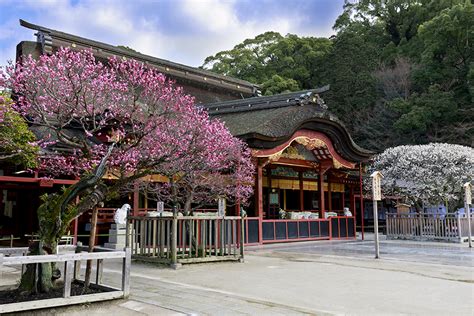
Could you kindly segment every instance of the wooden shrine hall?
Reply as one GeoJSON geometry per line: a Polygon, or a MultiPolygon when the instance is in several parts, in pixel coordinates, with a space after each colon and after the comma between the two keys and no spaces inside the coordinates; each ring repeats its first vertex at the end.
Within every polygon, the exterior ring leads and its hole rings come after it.
{"type": "MultiPolygon", "coordinates": [[[[40,26],[20,20],[22,26],[36,31],[37,42],[23,41],[17,45],[17,59],[30,53],[34,58],[54,52],[60,47],[69,47],[76,50],[90,49],[97,58],[104,60],[111,56],[136,59],[156,68],[181,86],[185,92],[195,97],[197,104],[206,108],[212,118],[223,120],[233,135],[247,142],[252,151],[255,164],[255,196],[245,208],[248,215],[246,221],[245,236],[247,244],[339,238],[356,238],[356,222],[363,225],[362,216],[361,172],[372,153],[357,146],[341,122],[330,113],[322,98],[329,87],[272,96],[258,96],[258,86],[249,82],[146,55],[130,50],[40,26]]],[[[39,177],[38,173],[28,174],[14,166],[0,165],[0,236],[11,235],[20,238],[37,230],[36,208],[40,205],[40,194],[58,191],[61,186],[76,183],[74,179],[47,179],[39,177]]],[[[126,200],[100,210],[99,218],[102,229],[106,232],[111,223],[114,210],[124,202],[131,203],[135,215],[144,213],[148,210],[156,210],[146,198],[137,191],[126,200]]],[[[73,234],[86,232],[90,214],[85,214],[74,223],[73,234]]]]}
{"type": "Polygon", "coordinates": [[[362,164],[370,158],[371,152],[358,147],[353,141],[342,123],[330,113],[321,96],[330,88],[324,87],[319,89],[289,93],[265,97],[255,97],[209,104],[205,105],[211,116],[223,120],[233,135],[245,140],[252,150],[256,169],[255,198],[247,210],[249,216],[247,228],[247,243],[259,243],[337,238],[354,238],[356,233],[356,215],[363,226],[361,215],[361,178],[362,164]],[[355,204],[359,204],[359,212],[355,204]]]}

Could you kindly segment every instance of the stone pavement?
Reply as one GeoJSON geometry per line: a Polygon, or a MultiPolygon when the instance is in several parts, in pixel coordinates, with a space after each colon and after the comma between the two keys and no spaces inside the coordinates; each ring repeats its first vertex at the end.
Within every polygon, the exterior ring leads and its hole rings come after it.
{"type": "MultiPolygon", "coordinates": [[[[301,315],[305,314],[325,315],[474,315],[474,270],[472,265],[474,254],[466,245],[399,241],[383,241],[381,247],[382,259],[373,260],[373,243],[369,241],[325,241],[272,245],[248,248],[245,263],[220,263],[188,265],[176,270],[154,265],[134,262],[132,268],[131,297],[127,300],[45,311],[37,315],[100,315],[105,312],[117,315],[177,315],[188,314],[211,315],[301,315]]],[[[106,264],[104,271],[104,283],[118,286],[121,271],[118,261],[106,264]]]]}
{"type": "MultiPolygon", "coordinates": [[[[386,240],[384,235],[381,235],[380,246],[380,257],[387,260],[410,261],[458,266],[474,267],[474,256],[472,251],[468,248],[467,243],[452,243],[430,242],[424,242],[405,240],[386,240]]],[[[288,253],[311,254],[328,255],[369,259],[374,258],[374,233],[366,233],[364,241],[360,240],[354,241],[330,241],[287,243],[252,247],[247,249],[250,252],[259,251],[257,252],[267,251],[288,253]]]]}

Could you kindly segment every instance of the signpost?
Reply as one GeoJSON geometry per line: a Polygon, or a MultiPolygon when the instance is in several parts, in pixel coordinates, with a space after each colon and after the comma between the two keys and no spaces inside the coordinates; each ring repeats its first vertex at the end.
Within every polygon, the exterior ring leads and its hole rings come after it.
{"type": "Polygon", "coordinates": [[[472,248],[471,233],[471,221],[470,206],[472,203],[472,185],[469,181],[464,184],[465,196],[465,213],[467,217],[468,231],[468,239],[469,247],[472,248]]]}
{"type": "Polygon", "coordinates": [[[219,197],[218,202],[218,215],[219,217],[223,217],[225,216],[226,202],[225,198],[219,197]]]}
{"type": "Polygon", "coordinates": [[[382,173],[378,171],[376,171],[371,175],[372,179],[372,186],[373,208],[374,227],[375,249],[375,258],[378,259],[379,257],[379,244],[378,221],[378,215],[377,202],[381,200],[381,180],[383,177],[382,173]]]}
{"type": "Polygon", "coordinates": [[[160,201],[158,202],[157,203],[157,212],[159,213],[163,213],[164,211],[164,202],[160,201]]]}

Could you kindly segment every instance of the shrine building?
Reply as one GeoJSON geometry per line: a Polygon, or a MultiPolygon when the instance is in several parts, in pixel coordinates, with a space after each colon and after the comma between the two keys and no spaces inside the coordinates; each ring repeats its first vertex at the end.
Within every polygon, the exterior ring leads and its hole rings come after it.
{"type": "MultiPolygon", "coordinates": [[[[336,239],[351,239],[356,237],[356,231],[363,228],[362,169],[373,153],[363,149],[355,144],[346,128],[330,111],[331,105],[324,102],[324,94],[329,90],[329,86],[317,89],[267,96],[258,96],[258,86],[249,82],[142,54],[126,49],[50,29],[21,20],[19,24],[36,32],[37,42],[23,41],[17,45],[17,58],[30,54],[34,57],[55,52],[60,47],[69,47],[75,50],[90,49],[99,61],[114,56],[132,58],[154,67],[183,87],[184,92],[195,97],[197,104],[206,108],[212,118],[222,120],[233,135],[245,141],[251,149],[255,165],[255,180],[254,197],[245,208],[247,214],[245,236],[247,244],[257,244],[303,240],[336,239]]],[[[0,236],[13,235],[21,239],[33,234],[37,228],[36,210],[40,203],[40,195],[58,190],[61,186],[73,184],[77,180],[69,178],[46,179],[35,173],[26,173],[19,167],[3,164],[0,169],[0,236]]],[[[155,210],[156,206],[138,191],[128,198],[135,214],[142,214],[148,210],[155,210]]],[[[108,205],[99,211],[99,222],[105,231],[112,221],[113,212],[119,205],[108,205]]],[[[83,214],[74,224],[71,230],[74,235],[87,231],[88,214],[83,214]]],[[[234,215],[236,211],[229,208],[228,213],[234,215]]]]}

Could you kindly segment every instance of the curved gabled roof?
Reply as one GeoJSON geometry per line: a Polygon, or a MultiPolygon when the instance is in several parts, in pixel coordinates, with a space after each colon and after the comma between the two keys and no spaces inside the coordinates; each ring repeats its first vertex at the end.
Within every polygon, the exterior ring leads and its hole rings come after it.
{"type": "Polygon", "coordinates": [[[229,90],[239,94],[252,95],[256,95],[259,88],[256,84],[243,80],[218,74],[210,71],[189,66],[163,59],[143,54],[108,44],[74,35],[31,23],[24,20],[20,19],[20,25],[37,31],[38,41],[42,44],[43,53],[48,52],[52,52],[53,47],[57,47],[61,46],[68,47],[73,47],[76,49],[92,49],[95,56],[106,58],[114,55],[138,60],[157,68],[161,72],[168,76],[175,78],[197,82],[210,86],[215,86],[216,88],[229,90]]]}
{"type": "Polygon", "coordinates": [[[355,144],[345,126],[332,114],[328,110],[323,100],[319,97],[319,93],[327,91],[328,87],[320,89],[302,91],[266,97],[257,97],[232,101],[222,102],[204,105],[210,115],[223,121],[232,134],[246,141],[251,148],[258,149],[266,149],[273,148],[287,141],[299,130],[308,130],[320,132],[328,136],[337,152],[346,159],[353,162],[363,162],[368,160],[374,153],[364,149],[355,144]]]}

